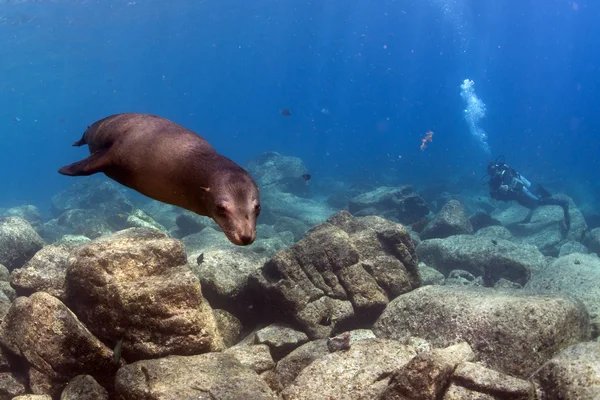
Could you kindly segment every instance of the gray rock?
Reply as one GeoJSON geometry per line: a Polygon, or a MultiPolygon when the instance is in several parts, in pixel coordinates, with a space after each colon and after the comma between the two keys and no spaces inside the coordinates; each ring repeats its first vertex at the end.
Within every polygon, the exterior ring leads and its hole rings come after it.
{"type": "Polygon", "coordinates": [[[562,257],[574,253],[588,254],[588,250],[586,246],[579,242],[575,241],[567,241],[560,246],[559,251],[558,257],[562,257]]]}
{"type": "Polygon", "coordinates": [[[597,254],[600,255],[600,226],[599,228],[595,228],[586,233],[584,241],[584,243],[589,249],[589,251],[597,254]]]}
{"type": "Polygon", "coordinates": [[[298,241],[302,239],[305,235],[309,228],[306,224],[301,221],[294,218],[284,216],[279,218],[278,218],[274,225],[275,232],[281,232],[288,231],[293,233],[294,237],[294,241],[298,241]]]}
{"type": "Polygon", "coordinates": [[[305,400],[334,398],[337,399],[375,399],[379,397],[388,385],[390,373],[408,363],[416,354],[413,348],[393,340],[377,339],[368,339],[355,342],[349,351],[337,351],[320,358],[303,369],[292,384],[282,391],[282,397],[286,400],[305,400]]]}
{"type": "Polygon", "coordinates": [[[132,204],[124,195],[124,189],[114,182],[107,180],[98,181],[97,179],[88,179],[88,180],[75,183],[74,185],[52,197],[52,211],[56,218],[66,211],[72,209],[87,209],[96,210],[105,217],[113,215],[124,214],[128,214],[132,212],[134,208],[132,204]]]}
{"type": "Polygon", "coordinates": [[[230,348],[224,351],[227,354],[231,354],[243,365],[250,368],[259,374],[265,371],[273,369],[275,367],[275,363],[271,355],[269,347],[265,344],[255,344],[257,345],[245,346],[238,346],[230,348]]]}
{"type": "Polygon", "coordinates": [[[238,318],[226,311],[221,309],[214,309],[213,311],[218,329],[223,339],[224,344],[226,347],[230,347],[237,343],[241,333],[242,329],[242,325],[238,318]]]}
{"type": "Polygon", "coordinates": [[[277,391],[279,392],[289,386],[296,378],[300,372],[314,361],[330,353],[329,352],[326,339],[321,339],[309,342],[297,348],[277,362],[275,369],[277,391]]]}
{"type": "Polygon", "coordinates": [[[3,400],[10,400],[17,397],[21,395],[25,395],[27,391],[26,386],[27,383],[26,380],[15,374],[11,372],[0,372],[0,398],[3,400]]]}
{"type": "Polygon", "coordinates": [[[21,267],[34,256],[35,253],[42,248],[45,244],[43,240],[26,220],[19,217],[8,217],[0,219],[0,263],[7,267],[9,271],[21,267]]]}
{"type": "MultiPolygon", "coordinates": [[[[75,376],[82,374],[89,374],[102,381],[107,382],[118,367],[118,363],[114,363],[112,350],[108,348],[90,333],[71,311],[59,300],[44,292],[38,292],[28,297],[20,297],[15,300],[8,313],[0,325],[0,342],[13,353],[23,357],[41,374],[45,376],[59,389],[75,376]]],[[[51,393],[36,392],[36,394],[55,394],[51,393]]]]}
{"type": "Polygon", "coordinates": [[[426,226],[420,234],[420,238],[424,240],[434,238],[444,238],[450,236],[464,234],[473,234],[473,229],[464,208],[460,202],[456,200],[449,200],[436,215],[426,226]]]}
{"type": "Polygon", "coordinates": [[[271,224],[275,224],[279,218],[284,217],[294,218],[309,227],[313,227],[322,223],[336,211],[325,203],[318,201],[297,196],[291,193],[282,192],[274,190],[261,190],[261,202],[263,209],[260,217],[261,223],[271,224]]]}
{"type": "Polygon", "coordinates": [[[411,186],[403,186],[399,187],[380,187],[372,191],[361,194],[351,199],[348,204],[348,211],[354,215],[361,216],[377,214],[387,219],[405,224],[410,224],[418,221],[423,218],[429,213],[429,209],[424,199],[415,192],[411,186]]]}
{"type": "Polygon", "coordinates": [[[0,264],[0,281],[10,281],[10,271],[4,265],[0,264]]]}
{"type": "Polygon", "coordinates": [[[115,382],[116,398],[120,400],[159,400],[166,399],[189,400],[224,400],[241,399],[264,400],[276,400],[277,398],[265,382],[251,369],[242,365],[233,355],[221,353],[210,353],[196,356],[170,356],[160,359],[139,361],[122,367],[117,373],[115,382]]]}
{"type": "Polygon", "coordinates": [[[443,349],[436,349],[432,351],[419,353],[406,364],[392,374],[390,382],[380,399],[385,400],[417,399],[426,400],[435,400],[441,397],[449,379],[458,364],[465,361],[471,361],[476,357],[466,341],[443,349]]]}
{"type": "Polygon", "coordinates": [[[52,400],[52,396],[47,395],[27,394],[29,395],[25,395],[14,397],[12,397],[12,400],[52,400]]]}
{"type": "Polygon", "coordinates": [[[373,331],[378,337],[400,340],[406,340],[413,335],[429,341],[436,347],[445,347],[464,340],[469,343],[478,357],[490,367],[521,378],[526,378],[557,352],[570,345],[587,339],[589,335],[589,317],[583,305],[575,298],[559,295],[537,295],[514,291],[502,291],[486,288],[447,286],[426,286],[403,295],[392,301],[375,324],[373,331]]]}
{"type": "Polygon", "coordinates": [[[588,342],[576,344],[565,349],[542,366],[531,378],[539,385],[541,392],[539,400],[565,400],[569,399],[588,400],[598,399],[600,395],[600,342],[588,342]]]}
{"type": "Polygon", "coordinates": [[[477,236],[507,240],[511,240],[513,236],[511,232],[507,228],[503,226],[493,225],[495,226],[491,226],[485,227],[477,231],[475,234],[477,236]]]}
{"type": "Polygon", "coordinates": [[[546,264],[544,256],[539,252],[535,246],[515,243],[500,239],[495,239],[470,235],[459,235],[441,239],[431,239],[423,241],[417,248],[418,259],[446,275],[451,271],[457,269],[465,270],[477,277],[482,275],[485,286],[492,286],[501,278],[524,285],[530,278],[531,272],[543,269],[546,264]]]}
{"type": "Polygon", "coordinates": [[[557,195],[556,198],[560,198],[569,202],[569,212],[571,223],[569,231],[567,232],[564,225],[564,212],[561,206],[551,205],[538,207],[532,211],[531,219],[527,222],[519,221],[520,222],[507,225],[507,227],[514,236],[514,240],[522,243],[535,245],[545,255],[558,256],[561,244],[568,240],[575,241],[581,241],[587,228],[587,225],[583,216],[575,204],[568,196],[562,195],[557,195]]]}
{"type": "Polygon", "coordinates": [[[418,266],[419,268],[419,272],[423,286],[428,285],[443,285],[445,280],[444,275],[435,269],[428,266],[425,263],[419,262],[418,266]]]}
{"type": "Polygon", "coordinates": [[[99,384],[96,381],[91,375],[78,375],[69,381],[61,395],[60,400],[108,400],[108,392],[99,384]]]}
{"type": "Polygon", "coordinates": [[[561,292],[569,294],[578,298],[584,303],[592,319],[600,316],[600,275],[600,259],[596,256],[577,253],[574,253],[557,259],[542,271],[536,272],[525,287],[536,290],[547,290],[553,292],[561,292]]]}
{"type": "MultiPolygon", "coordinates": [[[[100,211],[87,209],[69,209],[59,216],[57,220],[57,225],[66,229],[66,232],[77,235],[82,235],[91,239],[111,234],[114,230],[101,214],[100,211]]],[[[117,218],[123,219],[123,224],[126,220],[124,213],[122,218],[117,215],[117,218]]]]}
{"type": "Polygon", "coordinates": [[[257,254],[246,248],[239,247],[231,249],[217,249],[207,250],[201,253],[190,253],[190,267],[194,273],[201,281],[203,294],[212,307],[225,309],[245,321],[256,318],[252,309],[255,300],[248,286],[248,279],[251,274],[261,269],[268,258],[257,254]]]}
{"type": "Polygon", "coordinates": [[[69,304],[79,317],[92,332],[107,343],[116,343],[122,338],[122,355],[128,360],[157,357],[173,354],[194,354],[221,349],[223,345],[211,308],[202,295],[200,283],[186,264],[186,255],[183,245],[177,240],[169,238],[158,230],[143,228],[131,228],[96,240],[73,251],[69,257],[66,279],[69,304]]]}
{"type": "Polygon", "coordinates": [[[151,228],[156,229],[162,232],[167,233],[167,229],[148,215],[143,211],[139,209],[135,209],[127,218],[126,222],[128,227],[151,228]]]}
{"type": "Polygon", "coordinates": [[[489,396],[493,399],[530,400],[535,400],[535,392],[533,384],[526,380],[513,377],[487,368],[480,364],[469,362],[464,362],[457,366],[451,378],[451,386],[443,399],[448,399],[478,398],[477,393],[484,396],[489,396]],[[462,395],[465,391],[470,392],[472,397],[459,397],[458,394],[462,395]],[[462,387],[464,390],[457,389],[462,387]]]}
{"type": "Polygon", "coordinates": [[[308,173],[306,167],[300,158],[291,156],[285,156],[275,152],[266,152],[255,158],[250,161],[247,166],[249,172],[260,187],[272,185],[287,178],[294,178],[304,185],[301,175],[308,173]]]}
{"type": "Polygon", "coordinates": [[[290,248],[279,252],[264,265],[260,272],[251,276],[250,281],[272,306],[284,316],[295,323],[313,339],[328,337],[339,324],[364,323],[375,318],[391,299],[420,285],[416,256],[410,235],[401,225],[376,217],[353,218],[348,212],[343,211],[329,218],[328,222],[309,231],[306,237],[290,248]]]}
{"type": "Polygon", "coordinates": [[[14,269],[11,274],[11,283],[19,295],[24,296],[28,296],[39,291],[43,291],[48,293],[64,302],[66,299],[66,294],[65,279],[68,257],[71,251],[75,246],[64,244],[52,244],[42,248],[21,268],[14,269]]]}
{"type": "Polygon", "coordinates": [[[175,221],[180,232],[183,236],[187,236],[191,234],[197,233],[201,231],[206,227],[210,225],[210,220],[208,217],[199,215],[187,210],[183,210],[182,213],[177,216],[175,221]]]}
{"type": "Polygon", "coordinates": [[[29,222],[32,227],[37,230],[43,223],[43,219],[39,210],[36,206],[29,205],[22,206],[10,208],[4,212],[2,216],[12,216],[19,217],[29,222]]]}
{"type": "Polygon", "coordinates": [[[271,352],[277,361],[295,349],[308,341],[308,337],[302,332],[292,329],[291,327],[280,324],[272,324],[257,331],[255,335],[256,339],[256,343],[266,345],[270,348],[271,352]]]}

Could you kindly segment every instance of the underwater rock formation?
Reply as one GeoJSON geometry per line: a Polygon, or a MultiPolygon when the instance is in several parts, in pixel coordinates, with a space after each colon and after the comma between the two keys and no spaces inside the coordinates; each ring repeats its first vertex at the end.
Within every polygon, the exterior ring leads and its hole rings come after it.
{"type": "Polygon", "coordinates": [[[14,302],[0,325],[0,342],[14,354],[24,357],[31,366],[30,374],[38,375],[37,380],[45,380],[50,384],[52,393],[59,393],[70,379],[81,374],[90,374],[106,384],[119,365],[113,359],[113,352],[95,337],[90,332],[61,301],[44,292],[38,292],[28,297],[19,297],[14,302]]]}
{"type": "Polygon", "coordinates": [[[420,285],[416,255],[412,241],[408,233],[401,225],[375,216],[356,218],[343,211],[329,218],[326,223],[310,230],[305,238],[290,248],[279,252],[269,260],[259,272],[251,276],[250,280],[258,287],[258,291],[281,315],[297,324],[312,338],[325,338],[340,327],[373,320],[385,307],[390,300],[403,293],[409,292],[420,285]]]}
{"type": "Polygon", "coordinates": [[[485,285],[491,287],[502,278],[523,285],[530,279],[532,271],[538,271],[544,268],[546,264],[546,259],[535,246],[523,244],[517,244],[511,241],[471,235],[457,235],[442,239],[431,239],[422,241],[416,249],[420,260],[447,276],[450,271],[457,269],[465,270],[477,277],[481,276],[485,285]]]}
{"type": "Polygon", "coordinates": [[[126,365],[119,370],[116,377],[116,399],[122,400],[199,399],[233,399],[276,400],[277,398],[265,382],[251,369],[241,364],[232,354],[215,353],[193,356],[170,356],[157,360],[145,360],[126,365]]]}
{"type": "Polygon", "coordinates": [[[454,235],[467,234],[473,234],[473,228],[461,203],[456,200],[449,200],[435,216],[425,227],[420,234],[420,238],[424,240],[434,238],[443,238],[454,235]]]}
{"type": "Polygon", "coordinates": [[[525,288],[537,290],[545,290],[557,293],[566,293],[580,299],[586,307],[592,319],[600,318],[600,260],[598,257],[579,253],[573,253],[555,260],[542,270],[535,272],[525,288]]]}
{"type": "Polygon", "coordinates": [[[320,358],[303,369],[296,378],[293,383],[283,390],[282,397],[286,400],[307,400],[332,398],[345,399],[376,399],[386,386],[390,375],[393,371],[407,364],[416,354],[415,348],[396,341],[376,338],[357,341],[351,347],[351,351],[340,351],[332,353],[320,358]]]}
{"type": "Polygon", "coordinates": [[[597,399],[600,393],[600,342],[595,341],[576,344],[565,349],[546,363],[532,376],[532,380],[536,382],[541,389],[538,398],[543,400],[590,399],[597,399]]]}
{"type": "Polygon", "coordinates": [[[7,217],[0,219],[0,263],[7,267],[9,271],[21,267],[34,256],[35,253],[45,245],[44,241],[26,220],[20,217],[7,217]]]}
{"type": "Polygon", "coordinates": [[[406,224],[411,224],[418,221],[424,217],[429,213],[429,209],[424,199],[415,192],[411,186],[406,185],[398,187],[380,187],[372,191],[360,194],[349,201],[348,208],[349,212],[356,216],[378,215],[389,220],[406,224]]]}
{"type": "Polygon", "coordinates": [[[14,269],[11,274],[11,284],[16,290],[18,295],[23,296],[28,296],[36,292],[41,291],[48,293],[64,302],[66,301],[66,296],[65,279],[67,264],[67,260],[70,253],[77,245],[77,243],[73,244],[63,243],[56,243],[44,247],[40,250],[21,268],[14,269]]]}
{"type": "Polygon", "coordinates": [[[307,182],[301,177],[308,172],[304,163],[300,158],[292,156],[285,156],[276,152],[266,152],[248,162],[247,169],[256,181],[262,191],[270,190],[295,194],[301,196],[306,194],[308,190],[307,182]]]}
{"type": "Polygon", "coordinates": [[[426,286],[398,297],[389,304],[374,326],[374,333],[379,337],[404,341],[413,335],[429,341],[436,347],[444,347],[460,341],[468,341],[478,358],[490,367],[521,378],[526,378],[559,351],[568,346],[589,339],[589,316],[582,303],[574,298],[560,295],[537,295],[517,290],[503,291],[486,288],[464,288],[453,286],[426,286]]]}
{"type": "Polygon", "coordinates": [[[68,303],[79,317],[93,333],[106,342],[115,344],[121,340],[123,357],[129,361],[175,354],[189,355],[218,350],[224,347],[211,309],[202,295],[200,283],[186,264],[187,260],[183,245],[178,240],[170,239],[160,231],[143,228],[131,228],[96,240],[73,251],[69,257],[66,279],[67,285],[68,303]]]}

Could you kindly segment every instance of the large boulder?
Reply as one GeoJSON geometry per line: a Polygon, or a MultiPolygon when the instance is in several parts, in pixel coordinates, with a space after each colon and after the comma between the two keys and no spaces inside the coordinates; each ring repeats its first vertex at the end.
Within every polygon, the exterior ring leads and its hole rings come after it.
{"type": "Polygon", "coordinates": [[[375,214],[391,220],[405,224],[410,224],[418,221],[424,217],[429,213],[429,209],[424,199],[415,192],[411,186],[402,186],[400,187],[380,187],[374,190],[358,195],[350,200],[348,204],[348,208],[349,212],[358,216],[372,215],[375,214]]]}
{"type": "Polygon", "coordinates": [[[0,325],[0,342],[13,353],[25,358],[38,375],[42,375],[52,382],[49,394],[56,395],[72,377],[82,374],[88,374],[103,382],[109,382],[119,366],[113,357],[113,352],[95,337],[61,301],[44,292],[38,292],[28,297],[20,297],[16,299],[0,325]]]}
{"type": "Polygon", "coordinates": [[[279,252],[265,264],[259,272],[251,276],[250,281],[281,316],[296,324],[312,338],[327,337],[340,326],[364,323],[374,320],[390,300],[419,286],[420,281],[415,250],[408,232],[400,225],[375,216],[356,218],[343,211],[329,218],[327,222],[309,231],[306,237],[290,248],[279,252]]]}
{"type": "Polygon", "coordinates": [[[430,222],[428,223],[420,234],[420,239],[443,238],[454,235],[467,234],[473,234],[473,228],[464,208],[460,202],[452,199],[448,201],[430,222]]]}
{"type": "Polygon", "coordinates": [[[556,197],[569,202],[570,230],[566,231],[564,224],[564,212],[561,206],[554,205],[540,206],[531,211],[531,215],[530,220],[520,219],[516,216],[528,216],[530,211],[523,207],[516,205],[499,214],[493,214],[504,223],[513,235],[513,240],[523,243],[535,245],[544,255],[557,256],[560,250],[560,246],[567,240],[579,241],[583,240],[584,234],[587,230],[587,225],[583,216],[575,204],[568,196],[562,195],[556,197]]]}
{"type": "Polygon", "coordinates": [[[26,220],[20,217],[8,217],[0,219],[0,264],[4,265],[11,271],[16,268],[20,268],[35,255],[34,254],[44,246],[44,241],[26,220]]]}
{"type": "Polygon", "coordinates": [[[222,349],[222,340],[218,332],[212,310],[202,295],[200,283],[186,264],[187,260],[184,248],[180,241],[169,238],[159,230],[144,228],[131,228],[96,240],[73,251],[69,257],[66,278],[69,305],[94,334],[106,342],[116,344],[122,340],[122,354],[128,360],[158,357],[173,354],[189,355],[222,349]]]}
{"type": "Polygon", "coordinates": [[[134,207],[124,194],[124,189],[114,182],[106,180],[90,179],[89,180],[78,182],[74,184],[69,188],[53,196],[51,202],[51,208],[54,215],[58,217],[66,211],[70,209],[87,209],[99,211],[101,215],[108,217],[120,214],[128,214],[133,211],[134,207]]]}
{"type": "Polygon", "coordinates": [[[511,241],[472,235],[457,235],[442,239],[431,239],[422,241],[417,248],[418,259],[441,272],[446,276],[452,271],[458,269],[465,270],[477,277],[481,276],[485,285],[491,287],[502,278],[523,285],[530,279],[532,271],[542,270],[546,264],[546,259],[534,245],[517,244],[511,241]]]}
{"type": "Polygon", "coordinates": [[[395,341],[375,338],[358,341],[352,344],[349,351],[337,351],[324,356],[313,362],[301,371],[292,384],[282,391],[282,397],[286,400],[339,399],[377,399],[385,389],[388,383],[392,372],[408,363],[416,354],[415,348],[395,341]]]}
{"type": "Polygon", "coordinates": [[[536,290],[547,290],[553,292],[563,292],[574,296],[580,299],[585,305],[592,319],[600,317],[600,259],[595,256],[578,253],[573,253],[566,256],[558,258],[549,264],[544,270],[536,272],[528,283],[526,287],[536,290]]]}
{"type": "Polygon", "coordinates": [[[542,366],[531,378],[539,385],[541,391],[540,400],[567,400],[571,399],[592,400],[600,398],[600,342],[587,342],[573,345],[565,349],[542,366]]]}
{"type": "Polygon", "coordinates": [[[248,162],[248,170],[257,183],[260,187],[268,186],[276,184],[289,183],[288,181],[296,180],[299,186],[304,186],[305,181],[302,179],[302,175],[306,174],[308,171],[300,158],[291,156],[285,156],[274,151],[264,153],[248,162]]]}
{"type": "Polygon", "coordinates": [[[595,228],[591,230],[585,235],[584,243],[588,246],[589,250],[589,251],[597,254],[600,255],[600,228],[595,228]]]}
{"type": "Polygon", "coordinates": [[[171,356],[160,359],[139,361],[125,366],[118,370],[115,382],[117,400],[161,400],[166,399],[189,400],[205,399],[218,400],[248,399],[257,400],[273,400],[278,399],[265,382],[251,369],[241,364],[232,354],[214,353],[193,356],[171,356]]]}
{"type": "Polygon", "coordinates": [[[268,259],[263,256],[259,255],[247,249],[238,247],[233,249],[220,249],[208,250],[199,254],[195,253],[191,255],[189,264],[192,270],[201,281],[203,293],[213,308],[221,308],[231,312],[242,320],[246,321],[257,317],[253,311],[254,303],[253,295],[248,287],[248,279],[250,275],[261,268],[268,259]]]}
{"type": "Polygon", "coordinates": [[[501,291],[488,288],[465,288],[453,286],[426,286],[398,297],[390,303],[376,323],[373,330],[378,337],[401,340],[406,340],[413,335],[429,341],[436,347],[445,347],[460,341],[468,342],[478,357],[490,367],[517,377],[526,378],[559,351],[572,344],[585,340],[589,337],[589,317],[583,305],[574,298],[558,295],[537,295],[524,293],[518,290],[510,291],[501,291]]]}
{"type": "Polygon", "coordinates": [[[11,284],[16,290],[18,295],[27,296],[39,291],[44,291],[58,298],[62,301],[66,301],[65,277],[68,257],[72,249],[76,248],[78,244],[58,243],[46,246],[40,250],[21,268],[14,269],[11,274],[11,284]]]}

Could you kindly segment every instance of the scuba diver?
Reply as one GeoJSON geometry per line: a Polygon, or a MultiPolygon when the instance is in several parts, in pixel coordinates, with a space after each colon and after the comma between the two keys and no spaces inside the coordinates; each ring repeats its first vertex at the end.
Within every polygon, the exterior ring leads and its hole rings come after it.
{"type": "Polygon", "coordinates": [[[507,201],[514,200],[531,210],[524,222],[528,222],[532,218],[533,211],[536,207],[544,205],[558,205],[562,207],[564,212],[564,220],[567,231],[570,229],[569,201],[553,198],[541,185],[537,185],[532,191],[532,184],[518,172],[507,164],[503,156],[499,156],[496,162],[488,162],[487,171],[490,178],[489,182],[490,196],[495,199],[503,201],[507,201]]]}

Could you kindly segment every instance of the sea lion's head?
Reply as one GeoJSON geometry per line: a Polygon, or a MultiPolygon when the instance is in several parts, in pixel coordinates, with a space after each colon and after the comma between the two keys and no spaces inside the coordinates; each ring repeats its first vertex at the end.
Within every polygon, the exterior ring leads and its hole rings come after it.
{"type": "Polygon", "coordinates": [[[250,175],[242,168],[222,173],[218,180],[209,188],[212,199],[212,209],[208,214],[221,228],[229,240],[233,243],[240,246],[244,246],[252,244],[256,237],[256,222],[261,209],[258,187],[250,175]]]}

